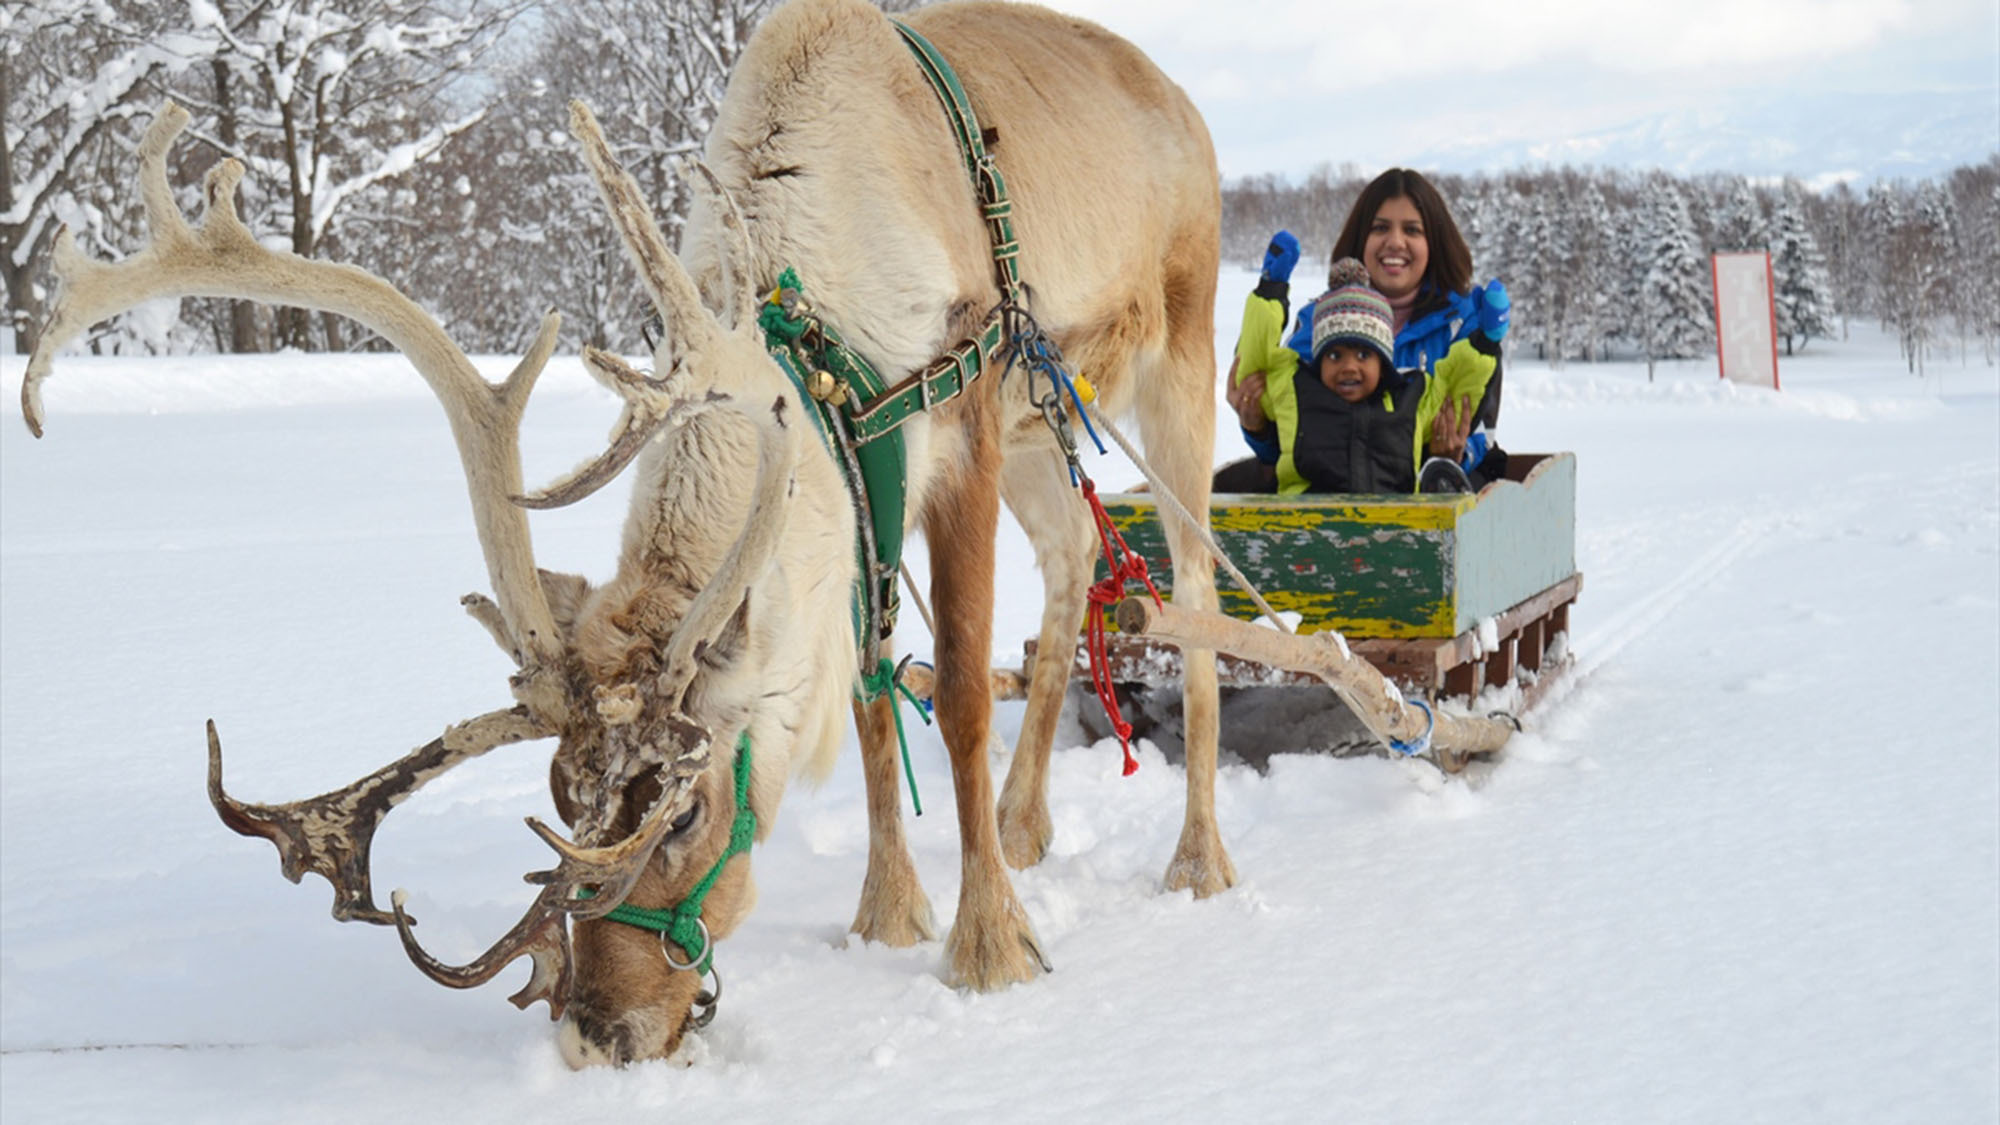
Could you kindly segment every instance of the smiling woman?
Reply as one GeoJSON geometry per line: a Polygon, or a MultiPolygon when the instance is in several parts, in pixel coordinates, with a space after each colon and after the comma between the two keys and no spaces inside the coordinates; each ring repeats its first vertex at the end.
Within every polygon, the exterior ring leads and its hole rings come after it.
{"type": "MultiPolygon", "coordinates": [[[[1362,284],[1386,306],[1385,375],[1438,376],[1446,365],[1460,370],[1481,369],[1474,393],[1469,382],[1424,421],[1429,452],[1457,463],[1473,487],[1505,474],[1505,453],[1491,444],[1500,402],[1500,343],[1507,330],[1510,301],[1498,280],[1473,289],[1471,255],[1439,191],[1417,171],[1393,167],[1368,183],[1352,206],[1334,246],[1326,294],[1300,307],[1295,328],[1281,349],[1275,346],[1288,303],[1290,261],[1295,261],[1296,239],[1281,231],[1245,313],[1245,327],[1226,395],[1257,458],[1224,468],[1213,482],[1217,491],[1380,490],[1356,484],[1370,474],[1320,474],[1300,473],[1297,442],[1314,435],[1301,422],[1301,399],[1319,394],[1315,386],[1296,392],[1288,378],[1319,354],[1314,311],[1342,288],[1362,284]],[[1244,345],[1267,334],[1271,348],[1244,345]]],[[[1389,491],[1408,491],[1397,472],[1389,491]]]]}

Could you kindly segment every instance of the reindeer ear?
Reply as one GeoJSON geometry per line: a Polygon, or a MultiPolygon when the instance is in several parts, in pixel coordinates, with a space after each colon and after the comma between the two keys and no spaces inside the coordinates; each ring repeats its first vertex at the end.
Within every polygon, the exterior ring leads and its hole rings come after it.
{"type": "Polygon", "coordinates": [[[747,223],[733,196],[713,170],[704,161],[692,160],[686,166],[693,171],[692,182],[707,191],[729,238],[716,249],[721,266],[721,283],[723,307],[719,318],[726,327],[738,331],[753,330],[758,304],[747,223]]]}
{"type": "Polygon", "coordinates": [[[746,654],[750,632],[750,608],[751,594],[746,591],[744,598],[714,639],[696,647],[695,657],[705,669],[725,672],[739,664],[746,654]]]}

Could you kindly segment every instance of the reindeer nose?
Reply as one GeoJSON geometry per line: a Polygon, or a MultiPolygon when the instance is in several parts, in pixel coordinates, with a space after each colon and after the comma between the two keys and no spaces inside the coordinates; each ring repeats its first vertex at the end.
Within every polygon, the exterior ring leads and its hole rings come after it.
{"type": "Polygon", "coordinates": [[[556,1034],[558,1050],[565,1063],[573,1070],[602,1066],[623,1067],[631,1061],[628,1036],[621,1025],[604,1023],[586,1016],[581,1018],[573,1014],[565,1017],[556,1034]]]}

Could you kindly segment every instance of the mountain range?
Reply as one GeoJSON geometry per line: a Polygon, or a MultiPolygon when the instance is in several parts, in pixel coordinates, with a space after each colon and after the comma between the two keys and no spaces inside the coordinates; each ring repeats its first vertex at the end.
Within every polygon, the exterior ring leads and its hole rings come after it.
{"type": "Polygon", "coordinates": [[[1467,173],[1549,165],[1658,168],[1681,175],[1712,171],[1734,172],[1754,177],[1795,176],[1818,188],[1846,179],[1861,187],[1875,180],[1926,179],[2000,156],[2000,87],[1972,90],[1885,94],[1849,92],[1772,96],[1770,91],[1740,95],[1707,107],[1670,110],[1643,116],[1612,127],[1551,139],[1546,136],[1486,137],[1440,144],[1418,154],[1409,162],[1416,167],[1467,173]]]}

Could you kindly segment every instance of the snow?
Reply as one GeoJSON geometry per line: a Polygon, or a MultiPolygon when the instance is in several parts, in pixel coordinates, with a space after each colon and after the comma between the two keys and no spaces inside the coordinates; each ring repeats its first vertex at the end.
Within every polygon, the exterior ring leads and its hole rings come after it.
{"type": "MultiPolygon", "coordinates": [[[[1890,338],[1863,324],[1782,361],[1782,393],[1721,384],[1711,360],[1549,369],[1511,356],[1503,444],[1579,455],[1577,666],[1477,785],[1411,763],[1277,753],[1268,774],[1227,766],[1216,799],[1240,884],[1204,902],[1158,890],[1180,826],[1183,776],[1148,743],[1137,775],[1067,722],[1052,764],[1053,852],[1014,880],[1056,972],[993,995],[962,994],[940,983],[940,943],[893,950],[845,940],[866,859],[865,815],[853,747],[822,789],[794,788],[756,861],[762,904],[717,956],[726,987],[718,1019],[675,1062],[577,1074],[563,1068],[545,1020],[505,1005],[527,968],[462,994],[423,981],[385,929],[331,923],[325,882],[285,885],[270,845],[226,832],[203,800],[203,719],[218,720],[231,788],[247,799],[284,800],[342,785],[459,720],[505,703],[506,661],[456,604],[485,580],[441,411],[398,359],[371,356],[60,360],[48,389],[48,437],[0,425],[0,1116],[9,1121],[571,1120],[622,1108],[705,1119],[1169,1121],[1228,1116],[1253,1121],[1975,1122],[2000,1115],[2000,381],[1976,356],[1908,375],[1890,338]]],[[[429,947],[449,959],[475,954],[516,919],[547,856],[519,819],[551,816],[543,749],[507,747],[441,778],[387,820],[374,855],[377,896],[407,886],[429,947]]],[[[617,407],[567,359],[543,383],[527,425],[529,479],[549,480],[594,448],[617,407]]],[[[918,868],[942,919],[955,901],[959,873],[948,770],[934,730],[911,727],[926,815],[910,824],[918,868]]],[[[606,577],[624,501],[613,494],[535,519],[542,564],[606,577]]],[[[1024,540],[1005,531],[995,645],[1011,661],[1035,627],[1040,595],[1024,540]]],[[[1222,279],[1220,353],[1248,277],[1222,279]]],[[[1112,457],[1089,463],[1106,488],[1137,479],[1112,457]]],[[[0,394],[17,392],[23,360],[4,358],[0,394]]],[[[1005,704],[996,719],[1011,741],[1021,705],[1005,704]]]]}

